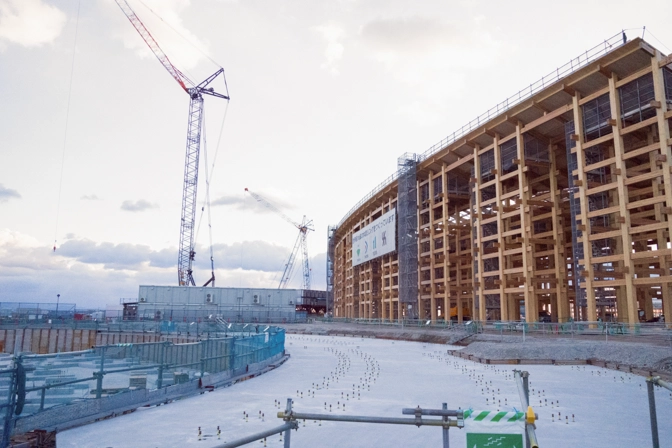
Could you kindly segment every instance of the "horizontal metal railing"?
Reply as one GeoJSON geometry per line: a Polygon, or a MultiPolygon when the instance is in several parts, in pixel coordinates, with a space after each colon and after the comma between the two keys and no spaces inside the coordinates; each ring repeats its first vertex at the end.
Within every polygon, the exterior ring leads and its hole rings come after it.
{"type": "Polygon", "coordinates": [[[186,335],[191,334],[236,333],[254,334],[257,327],[264,328],[269,325],[275,325],[279,323],[296,323],[306,321],[306,316],[293,319],[281,319],[270,322],[253,321],[239,322],[232,322],[213,320],[198,320],[179,322],[164,320],[121,320],[113,322],[65,319],[54,320],[50,323],[31,320],[7,319],[0,318],[0,329],[22,329],[26,328],[35,329],[53,329],[94,330],[100,332],[155,333],[167,335],[176,334],[186,335]]]}
{"type": "Polygon", "coordinates": [[[646,338],[650,341],[672,346],[672,324],[664,323],[641,323],[631,324],[620,322],[605,322],[599,321],[593,322],[581,321],[553,322],[495,321],[467,321],[460,323],[453,321],[420,319],[410,320],[369,319],[361,318],[323,318],[314,321],[329,323],[349,323],[370,326],[383,326],[403,328],[423,328],[441,330],[464,330],[472,333],[511,334],[523,335],[523,333],[535,337],[561,337],[586,336],[603,337],[607,340],[611,337],[623,337],[646,338]]]}

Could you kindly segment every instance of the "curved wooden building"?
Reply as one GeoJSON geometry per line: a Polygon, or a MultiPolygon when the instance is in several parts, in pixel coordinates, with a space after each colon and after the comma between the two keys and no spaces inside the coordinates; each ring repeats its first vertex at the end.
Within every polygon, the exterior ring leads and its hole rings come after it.
{"type": "Polygon", "coordinates": [[[620,33],[474,120],[421,155],[407,154],[399,159],[399,171],[366,196],[329,233],[329,282],[334,316],[394,320],[406,317],[433,320],[452,319],[551,321],[586,320],[616,320],[631,324],[652,319],[660,302],[666,322],[672,322],[672,148],[672,55],[666,56],[642,39],[627,40],[620,33]],[[396,228],[386,230],[380,220],[394,210],[396,228]],[[395,233],[393,251],[380,251],[381,240],[390,246],[389,233],[395,233]]]}

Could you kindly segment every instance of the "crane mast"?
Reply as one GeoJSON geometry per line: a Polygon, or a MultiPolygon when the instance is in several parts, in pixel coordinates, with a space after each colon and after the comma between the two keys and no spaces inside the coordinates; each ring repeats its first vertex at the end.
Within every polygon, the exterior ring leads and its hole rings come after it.
{"type": "MultiPolygon", "coordinates": [[[[190,99],[183,184],[183,190],[178,261],[178,284],[182,286],[195,286],[193,275],[193,263],[195,256],[194,234],[200,149],[204,102],[203,98],[204,94],[228,100],[230,96],[215,91],[213,87],[207,87],[220,75],[224,76],[224,69],[220,68],[202,82],[195,86],[188,78],[171,63],[168,57],[127,2],[126,0],[115,0],[126,16],[160,62],[169,73],[178,83],[183,90],[189,94],[190,99]]],[[[210,284],[215,285],[214,266],[211,258],[211,277],[204,286],[210,284]]]]}
{"type": "Polygon", "coordinates": [[[249,193],[256,201],[260,203],[273,212],[280,215],[283,219],[291,224],[299,230],[293,249],[286,264],[278,289],[284,289],[292,275],[296,258],[300,250],[302,256],[303,284],[304,290],[310,290],[311,286],[311,273],[309,263],[307,244],[307,233],[314,230],[312,227],[313,223],[312,220],[308,220],[304,214],[301,224],[288,217],[267,200],[261,196],[245,188],[245,191],[249,193]]]}

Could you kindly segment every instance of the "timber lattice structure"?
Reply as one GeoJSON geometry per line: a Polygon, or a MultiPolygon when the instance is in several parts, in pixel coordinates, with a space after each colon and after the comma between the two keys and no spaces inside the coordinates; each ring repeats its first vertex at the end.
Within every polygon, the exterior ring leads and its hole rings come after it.
{"type": "MultiPolygon", "coordinates": [[[[550,312],[553,321],[613,319],[631,324],[654,317],[653,299],[660,299],[666,322],[672,322],[672,92],[672,55],[665,55],[640,38],[627,41],[620,33],[464,126],[416,158],[417,214],[417,318],[447,321],[450,307],[456,309],[456,319],[499,320],[539,320],[540,312],[550,312]]],[[[399,305],[400,278],[399,249],[352,268],[352,234],[398,206],[400,175],[398,171],[360,201],[329,234],[332,247],[333,311],[336,317],[395,320],[407,317],[399,305]]]]}

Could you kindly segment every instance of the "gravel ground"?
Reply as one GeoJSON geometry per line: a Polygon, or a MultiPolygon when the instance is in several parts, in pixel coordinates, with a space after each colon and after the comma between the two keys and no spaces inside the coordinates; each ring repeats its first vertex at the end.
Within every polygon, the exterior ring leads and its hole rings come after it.
{"type": "Polygon", "coordinates": [[[608,341],[600,340],[585,340],[566,338],[538,338],[527,336],[524,343],[520,335],[481,334],[470,336],[461,330],[414,327],[404,327],[389,325],[366,325],[347,323],[323,323],[282,325],[291,333],[308,333],[326,335],[345,335],[425,342],[467,345],[464,349],[465,353],[481,358],[502,360],[507,359],[549,359],[566,361],[571,360],[596,360],[664,373],[672,374],[672,347],[643,342],[625,342],[614,337],[608,341]]]}
{"type": "Polygon", "coordinates": [[[507,342],[481,341],[480,334],[476,341],[470,344],[464,349],[466,353],[482,358],[491,359],[549,359],[566,361],[571,360],[584,360],[593,359],[613,363],[623,364],[643,369],[647,369],[664,372],[672,372],[672,349],[664,347],[648,345],[643,343],[591,341],[564,339],[555,339],[551,340],[527,338],[525,344],[520,341],[515,343],[507,342]]]}

